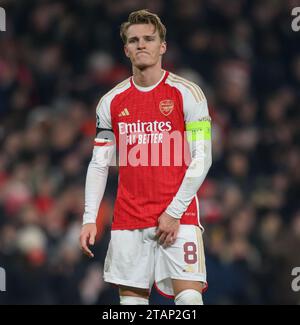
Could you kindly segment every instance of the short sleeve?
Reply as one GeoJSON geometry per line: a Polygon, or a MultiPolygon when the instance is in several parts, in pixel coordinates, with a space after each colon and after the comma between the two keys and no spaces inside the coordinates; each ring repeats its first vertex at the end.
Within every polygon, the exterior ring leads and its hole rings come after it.
{"type": "Polygon", "coordinates": [[[183,102],[184,118],[185,122],[192,122],[201,120],[205,119],[209,119],[209,114],[207,102],[206,98],[201,89],[195,84],[194,83],[193,87],[188,88],[187,87],[183,93],[183,102]]]}
{"type": "Polygon", "coordinates": [[[105,130],[111,130],[112,128],[111,118],[110,109],[110,105],[106,98],[102,97],[97,106],[96,111],[96,127],[98,131],[105,130]]]}

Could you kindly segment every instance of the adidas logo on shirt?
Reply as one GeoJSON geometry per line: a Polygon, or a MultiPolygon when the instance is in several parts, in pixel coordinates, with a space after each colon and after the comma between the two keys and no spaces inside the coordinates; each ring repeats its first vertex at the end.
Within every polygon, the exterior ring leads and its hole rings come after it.
{"type": "Polygon", "coordinates": [[[126,116],[130,115],[130,114],[127,108],[126,108],[122,111],[121,112],[118,116],[121,117],[122,116],[126,116]]]}

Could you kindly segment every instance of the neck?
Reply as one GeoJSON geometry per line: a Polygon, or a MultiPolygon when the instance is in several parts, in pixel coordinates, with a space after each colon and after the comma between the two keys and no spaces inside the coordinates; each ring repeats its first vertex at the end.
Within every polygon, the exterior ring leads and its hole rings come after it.
{"type": "Polygon", "coordinates": [[[161,67],[161,65],[160,65],[152,67],[148,67],[142,70],[136,67],[133,67],[133,79],[135,83],[139,86],[144,87],[148,87],[156,84],[161,78],[164,72],[161,67]]]}

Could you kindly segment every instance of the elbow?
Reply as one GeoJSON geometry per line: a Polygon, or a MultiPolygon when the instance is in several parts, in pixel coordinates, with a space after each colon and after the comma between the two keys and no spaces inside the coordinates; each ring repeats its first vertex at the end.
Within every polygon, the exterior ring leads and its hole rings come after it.
{"type": "Polygon", "coordinates": [[[95,159],[92,159],[89,164],[89,165],[88,169],[95,170],[99,172],[104,173],[108,172],[109,166],[106,164],[100,162],[95,159]]]}
{"type": "Polygon", "coordinates": [[[208,157],[204,158],[206,159],[193,159],[187,171],[187,177],[191,178],[198,177],[205,177],[212,164],[212,159],[208,159],[208,157]]]}

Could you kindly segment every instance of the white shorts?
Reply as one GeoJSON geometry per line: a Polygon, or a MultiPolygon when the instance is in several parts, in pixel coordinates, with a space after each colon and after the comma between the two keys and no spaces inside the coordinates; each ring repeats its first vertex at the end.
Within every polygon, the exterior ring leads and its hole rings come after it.
{"type": "Polygon", "coordinates": [[[109,245],[104,267],[104,280],[110,283],[138,288],[151,289],[154,283],[160,293],[170,298],[174,297],[174,293],[171,279],[198,281],[206,283],[206,272],[204,250],[201,230],[198,226],[192,225],[180,225],[180,227],[177,238],[174,244],[166,248],[160,246],[155,238],[156,227],[132,230],[115,230],[111,231],[111,239],[109,245]]]}

